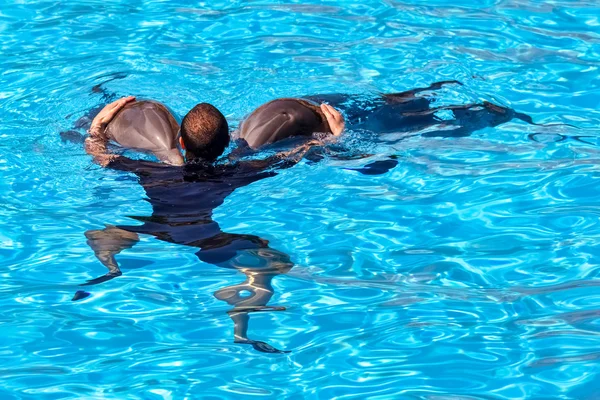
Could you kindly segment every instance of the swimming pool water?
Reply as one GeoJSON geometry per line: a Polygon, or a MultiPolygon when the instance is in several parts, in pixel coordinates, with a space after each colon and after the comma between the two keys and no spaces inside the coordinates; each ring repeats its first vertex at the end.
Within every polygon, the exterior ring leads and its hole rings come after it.
{"type": "Polygon", "coordinates": [[[591,399],[600,397],[600,225],[599,221],[600,9],[595,1],[486,0],[482,1],[184,1],[1,1],[0,14],[0,398],[148,399],[219,398],[558,398],[591,399]],[[359,93],[400,91],[454,78],[465,84],[440,91],[438,101],[452,104],[488,100],[528,113],[538,122],[575,125],[533,126],[515,121],[459,139],[414,138],[370,147],[350,132],[344,141],[377,153],[398,155],[399,165],[387,174],[368,177],[347,169],[367,162],[324,160],[316,164],[303,163],[232,193],[214,215],[225,231],[257,235],[291,257],[295,268],[274,278],[272,305],[286,310],[251,313],[249,336],[291,353],[266,354],[233,342],[233,324],[227,313],[231,308],[213,293],[246,280],[241,272],[199,262],[193,249],[143,237],[138,245],[118,256],[124,276],[86,289],[92,295],[77,302],[70,301],[82,282],[106,273],[87,245],[84,231],[116,224],[132,224],[131,215],[150,215],[144,192],[131,175],[97,167],[78,144],[63,143],[58,134],[101,100],[91,87],[117,74],[123,77],[105,84],[113,93],[158,99],[182,115],[199,100],[216,104],[234,124],[255,107],[275,97],[336,92],[359,93]]]}

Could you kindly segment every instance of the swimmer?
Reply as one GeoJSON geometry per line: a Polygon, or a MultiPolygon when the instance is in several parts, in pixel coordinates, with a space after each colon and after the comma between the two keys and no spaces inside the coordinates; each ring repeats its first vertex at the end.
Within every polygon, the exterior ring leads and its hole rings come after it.
{"type": "MultiPolygon", "coordinates": [[[[291,167],[302,157],[308,145],[261,160],[249,160],[223,164],[212,163],[224,150],[224,144],[229,142],[229,134],[224,117],[213,107],[202,106],[202,119],[182,120],[182,131],[188,128],[201,134],[195,137],[195,150],[190,155],[186,149],[186,164],[181,166],[141,160],[135,160],[116,154],[109,154],[107,147],[109,136],[103,132],[124,107],[134,100],[128,97],[107,105],[94,119],[91,137],[87,142],[86,150],[101,166],[135,174],[146,193],[146,197],[152,208],[151,216],[133,216],[141,225],[108,226],[100,230],[88,230],[85,234],[97,258],[109,271],[104,275],[88,281],[85,285],[93,285],[108,281],[121,275],[121,270],[115,257],[122,251],[133,247],[139,240],[139,234],[151,235],[162,241],[198,248],[196,255],[200,261],[240,271],[246,275],[246,282],[216,291],[215,296],[233,306],[228,314],[234,323],[234,343],[250,345],[258,351],[273,353],[283,352],[262,341],[248,339],[247,334],[250,313],[264,311],[280,311],[282,307],[271,307],[267,305],[274,293],[271,281],[277,275],[286,273],[294,266],[288,255],[270,247],[267,240],[254,235],[223,232],[217,221],[213,220],[213,210],[223,204],[226,198],[237,189],[263,179],[277,175],[277,170],[291,167]]],[[[77,293],[73,301],[86,297],[77,293]]],[[[183,145],[189,150],[189,145],[184,141],[183,145]]]]}
{"type": "MultiPolygon", "coordinates": [[[[197,157],[198,153],[190,154],[186,149],[186,158],[189,162],[185,165],[179,166],[142,160],[134,160],[121,155],[109,153],[107,147],[109,139],[107,134],[92,134],[86,141],[86,150],[100,166],[135,173],[145,190],[149,201],[153,208],[153,215],[161,218],[149,218],[144,226],[135,226],[128,230],[135,232],[157,228],[155,236],[170,242],[200,247],[199,257],[204,261],[215,263],[226,261],[233,257],[238,249],[247,248],[262,248],[266,246],[265,241],[242,235],[228,235],[221,232],[219,226],[211,218],[212,210],[222,204],[225,198],[236,189],[261,179],[276,175],[274,168],[288,168],[297,162],[297,158],[307,147],[306,145],[292,151],[277,154],[263,160],[249,160],[215,166],[211,162],[220,155],[229,139],[229,135],[224,117],[215,109],[202,111],[203,118],[201,126],[194,129],[201,134],[196,138],[196,143],[200,143],[209,150],[201,153],[205,157],[197,157]],[[170,217],[174,218],[172,228],[168,228],[170,217]],[[192,221],[198,222],[198,227],[194,230],[192,221]],[[220,240],[208,240],[218,236],[220,240]]],[[[108,105],[95,119],[91,130],[109,125],[112,119],[131,99],[125,98],[108,105]]],[[[104,263],[110,271],[119,272],[114,259],[104,263]]],[[[186,127],[185,117],[181,129],[186,127]]]]}

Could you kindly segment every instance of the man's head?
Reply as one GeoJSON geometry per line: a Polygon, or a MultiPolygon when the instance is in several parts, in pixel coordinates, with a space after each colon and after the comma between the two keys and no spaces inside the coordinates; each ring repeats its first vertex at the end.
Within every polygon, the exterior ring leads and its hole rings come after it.
{"type": "Polygon", "coordinates": [[[198,159],[203,159],[208,161],[212,161],[218,158],[224,151],[229,144],[230,140],[227,121],[220,111],[212,105],[206,103],[202,103],[195,106],[183,119],[181,126],[181,133],[180,144],[185,151],[187,160],[198,159]]]}

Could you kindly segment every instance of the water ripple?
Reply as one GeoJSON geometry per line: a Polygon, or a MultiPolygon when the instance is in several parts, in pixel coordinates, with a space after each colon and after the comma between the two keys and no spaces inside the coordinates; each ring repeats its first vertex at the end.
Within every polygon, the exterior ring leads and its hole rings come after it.
{"type": "Polygon", "coordinates": [[[481,399],[486,398],[593,398],[599,391],[600,296],[598,179],[600,119],[600,23],[596,1],[489,0],[454,4],[444,1],[299,2],[222,0],[204,3],[145,0],[90,2],[5,2],[0,11],[0,272],[0,395],[1,399],[42,398],[177,398],[216,397],[481,399]],[[248,277],[236,270],[200,263],[192,250],[143,236],[139,244],[119,256],[124,275],[102,285],[83,288],[90,296],[71,302],[81,283],[105,273],[86,243],[85,230],[132,222],[129,215],[148,215],[150,208],[134,178],[94,166],[79,145],[61,142],[59,134],[102,99],[89,89],[102,81],[110,92],[160,99],[181,115],[200,100],[216,104],[235,126],[251,109],[275,97],[334,92],[365,94],[409,89],[456,78],[465,86],[439,90],[436,105],[490,101],[517,108],[545,126],[512,122],[459,139],[409,138],[393,132],[374,145],[355,132],[347,134],[346,144],[367,154],[397,155],[398,167],[377,178],[348,170],[372,160],[341,161],[332,159],[302,164],[235,192],[213,214],[226,232],[258,235],[292,258],[295,266],[272,279],[274,294],[267,308],[250,313],[249,337],[292,353],[266,354],[234,341],[230,306],[214,296],[226,288],[245,287],[248,277]]]}

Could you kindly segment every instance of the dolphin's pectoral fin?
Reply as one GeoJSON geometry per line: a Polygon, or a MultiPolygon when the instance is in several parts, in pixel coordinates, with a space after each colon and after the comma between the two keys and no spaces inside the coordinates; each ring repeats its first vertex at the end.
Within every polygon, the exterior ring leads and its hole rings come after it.
{"type": "Polygon", "coordinates": [[[284,354],[291,353],[291,351],[284,350],[280,350],[263,341],[258,341],[248,339],[244,340],[238,340],[234,343],[243,344],[248,344],[252,346],[256,350],[264,353],[277,354],[284,354]]]}
{"type": "Polygon", "coordinates": [[[397,162],[396,157],[393,156],[386,160],[376,161],[368,164],[361,168],[346,168],[344,169],[355,171],[360,173],[364,175],[381,175],[386,173],[398,165],[398,160],[397,162]]]}
{"type": "Polygon", "coordinates": [[[90,296],[90,293],[82,290],[78,290],[74,295],[71,301],[77,301],[79,300],[84,299],[90,296]]]}
{"type": "Polygon", "coordinates": [[[427,87],[421,88],[417,88],[407,91],[395,93],[384,94],[383,97],[387,100],[393,103],[399,102],[403,102],[413,100],[417,94],[428,91],[437,90],[441,89],[445,85],[450,85],[454,84],[462,86],[464,85],[461,82],[456,80],[450,80],[446,81],[441,81],[433,83],[427,87]]]}
{"type": "Polygon", "coordinates": [[[118,271],[113,271],[106,274],[97,278],[86,281],[86,283],[82,284],[79,285],[82,286],[89,286],[98,284],[106,282],[122,275],[122,273],[119,269],[118,271]]]}

